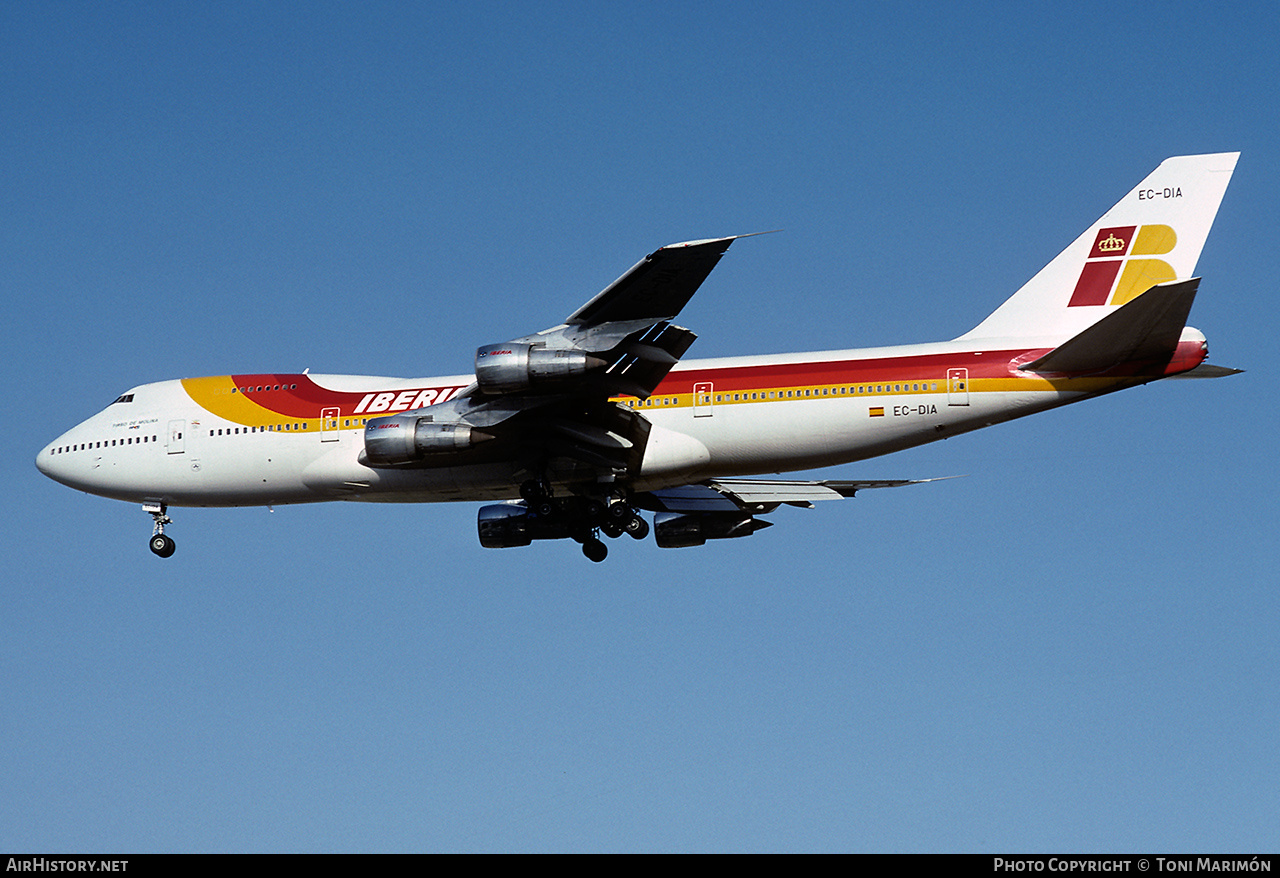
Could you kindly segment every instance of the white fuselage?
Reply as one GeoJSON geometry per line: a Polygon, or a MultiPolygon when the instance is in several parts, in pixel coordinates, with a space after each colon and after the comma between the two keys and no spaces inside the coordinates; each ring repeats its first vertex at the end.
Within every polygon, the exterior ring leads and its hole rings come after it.
{"type": "MultiPolygon", "coordinates": [[[[115,499],[183,506],[244,506],[344,500],[407,502],[508,499],[518,496],[519,476],[515,462],[399,469],[369,467],[360,461],[367,420],[445,400],[472,384],[472,375],[417,379],[322,375],[243,375],[167,381],[139,386],[43,448],[36,461],[42,472],[71,487],[115,499]]],[[[1024,341],[978,348],[966,341],[871,349],[680,362],[647,400],[623,397],[613,402],[639,410],[653,425],[633,490],[649,490],[714,477],[795,471],[874,457],[1160,377],[1151,374],[1055,380],[1017,371],[1017,365],[1049,347],[1024,341]]],[[[1179,372],[1203,359],[1203,337],[1191,329],[1180,347],[1179,372]]]]}

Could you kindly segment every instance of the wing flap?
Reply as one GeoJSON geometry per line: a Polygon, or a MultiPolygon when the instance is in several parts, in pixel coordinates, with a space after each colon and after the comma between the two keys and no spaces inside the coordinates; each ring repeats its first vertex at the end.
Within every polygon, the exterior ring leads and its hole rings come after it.
{"type": "Polygon", "coordinates": [[[644,399],[648,397],[697,338],[691,331],[663,321],[642,332],[637,332],[627,337],[611,356],[609,365],[602,375],[608,395],[629,394],[644,399]]]}

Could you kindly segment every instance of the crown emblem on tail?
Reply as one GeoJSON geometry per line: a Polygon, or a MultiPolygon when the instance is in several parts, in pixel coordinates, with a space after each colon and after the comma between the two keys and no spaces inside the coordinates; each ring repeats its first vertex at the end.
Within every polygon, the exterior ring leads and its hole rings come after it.
{"type": "Polygon", "coordinates": [[[1098,242],[1097,249],[1102,252],[1114,252],[1125,250],[1126,242],[1122,239],[1118,238],[1113,232],[1110,236],[1098,242]]]}

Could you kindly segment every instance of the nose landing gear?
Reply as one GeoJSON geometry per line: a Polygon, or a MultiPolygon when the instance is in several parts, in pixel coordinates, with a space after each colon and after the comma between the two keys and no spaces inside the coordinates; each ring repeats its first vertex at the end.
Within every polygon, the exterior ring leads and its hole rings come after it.
{"type": "Polygon", "coordinates": [[[161,502],[149,502],[143,504],[143,510],[152,516],[154,523],[154,531],[149,543],[150,550],[159,557],[167,558],[173,555],[176,545],[173,539],[163,533],[165,525],[172,523],[172,519],[167,515],[167,505],[161,502]]]}

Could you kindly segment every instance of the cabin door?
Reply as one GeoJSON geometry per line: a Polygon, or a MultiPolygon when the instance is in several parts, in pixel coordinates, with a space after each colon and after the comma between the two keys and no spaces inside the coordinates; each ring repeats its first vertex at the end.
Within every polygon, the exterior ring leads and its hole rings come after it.
{"type": "Polygon", "coordinates": [[[340,409],[335,407],[321,409],[320,417],[321,425],[321,442],[334,442],[339,440],[340,434],[339,421],[340,409]]]}
{"type": "Polygon", "coordinates": [[[967,368],[950,368],[947,373],[948,405],[953,406],[969,406],[969,384],[967,368]]]}
{"type": "Polygon", "coordinates": [[[169,422],[168,427],[167,450],[167,454],[177,454],[184,453],[184,445],[185,441],[184,437],[186,426],[185,420],[174,420],[169,422]]]}
{"type": "Polygon", "coordinates": [[[713,413],[713,384],[709,382],[694,383],[693,389],[694,403],[694,417],[711,417],[713,413]]]}

